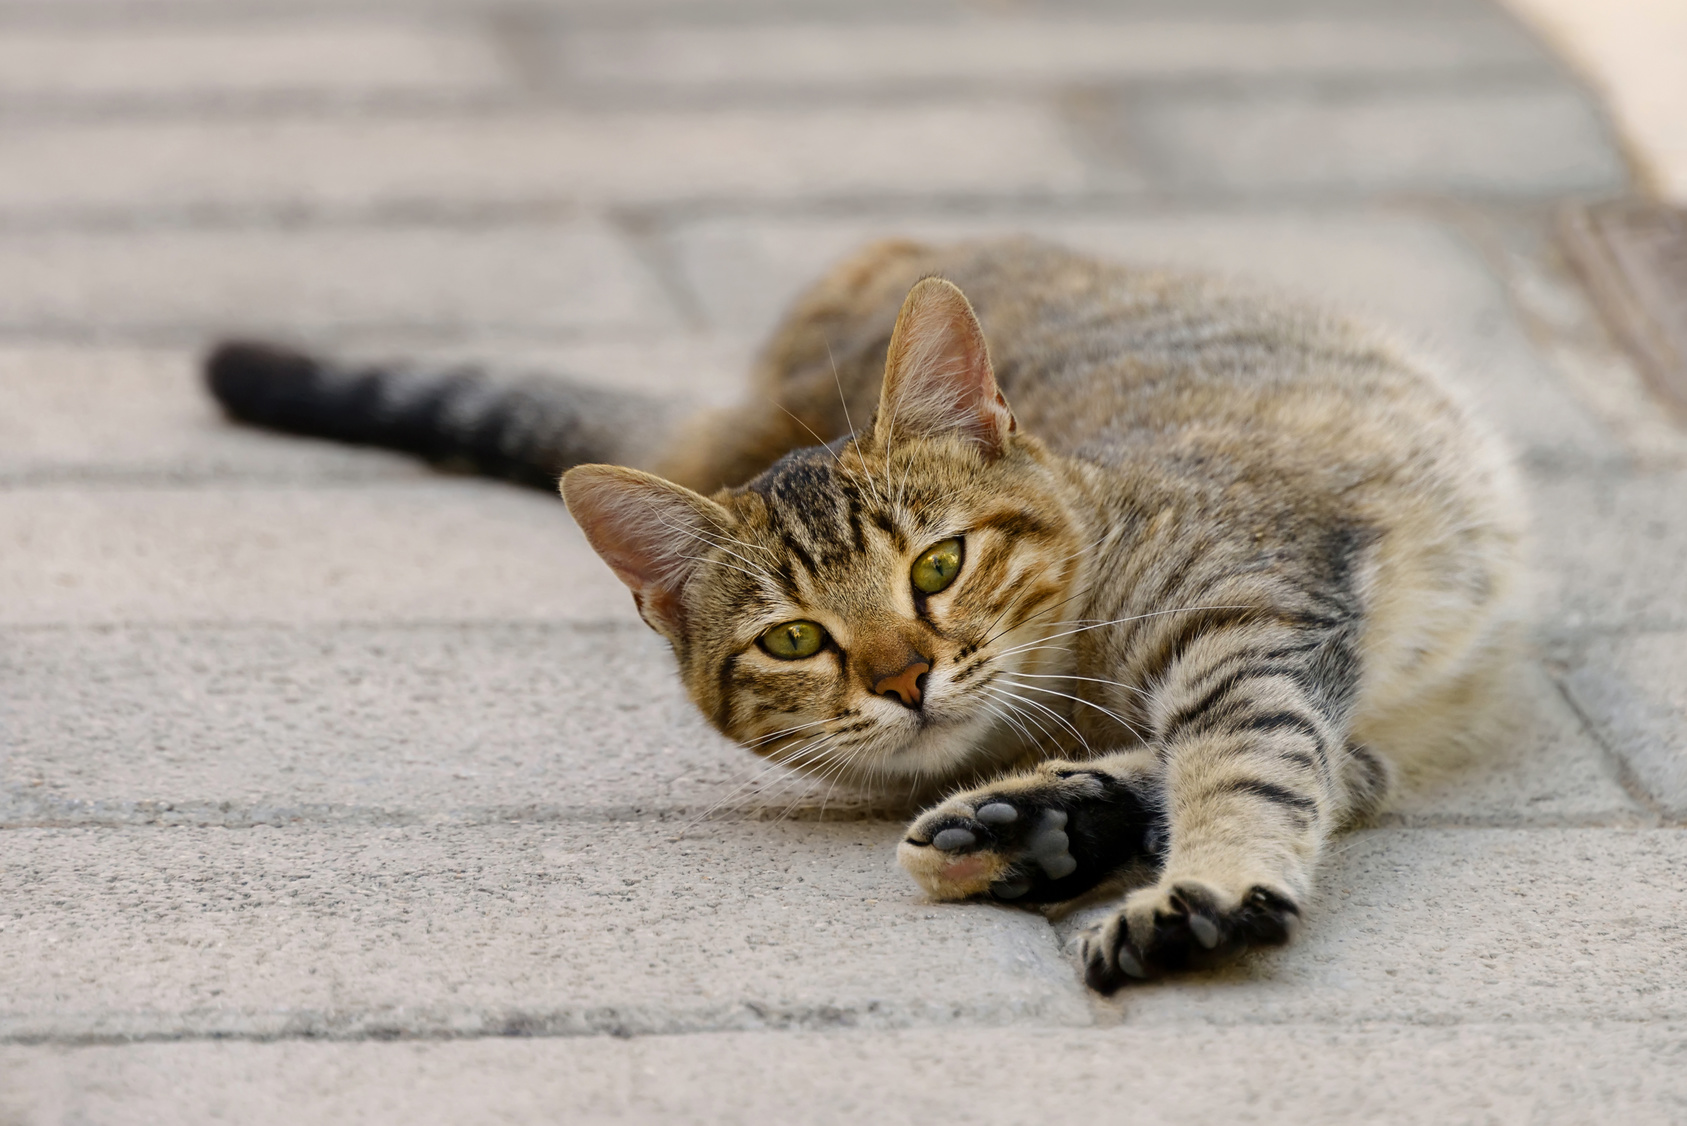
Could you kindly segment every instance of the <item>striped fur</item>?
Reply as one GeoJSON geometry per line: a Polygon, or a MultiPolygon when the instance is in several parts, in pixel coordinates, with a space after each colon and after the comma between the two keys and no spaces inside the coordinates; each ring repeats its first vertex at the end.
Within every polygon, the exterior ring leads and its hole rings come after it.
{"type": "Polygon", "coordinates": [[[878,243],[838,267],[798,302],[765,351],[744,408],[686,420],[632,468],[586,465],[564,476],[564,495],[589,538],[633,590],[647,622],[671,641],[690,696],[722,731],[769,759],[864,786],[944,798],[913,822],[900,861],[933,897],[1062,902],[1116,881],[1135,886],[1108,921],[1084,937],[1085,970],[1096,987],[1218,961],[1293,933],[1329,835],[1382,804],[1394,776],[1487,729],[1508,650],[1521,520],[1506,458],[1421,363],[1371,328],[1204,279],[1133,271],[1032,241],[930,246],[878,243]],[[964,563],[952,586],[926,596],[910,584],[910,567],[926,548],[953,536],[964,541],[964,563]],[[826,642],[812,657],[782,661],[757,641],[769,627],[795,620],[818,623],[826,642]],[[918,683],[917,703],[882,685],[918,683]]]}

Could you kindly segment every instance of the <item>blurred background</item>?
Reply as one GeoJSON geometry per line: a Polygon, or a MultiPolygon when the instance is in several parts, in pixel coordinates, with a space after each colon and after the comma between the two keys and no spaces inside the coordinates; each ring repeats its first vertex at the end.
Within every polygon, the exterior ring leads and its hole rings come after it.
{"type": "Polygon", "coordinates": [[[1227,1091],[1273,1100],[1286,1073],[1357,1120],[1377,1106],[1453,1121],[1477,1105],[1539,1121],[1664,1117],[1685,1098],[1678,1050],[1643,1022],[1687,1015],[1678,936],[1687,867],[1687,664],[1687,396],[1671,407],[1671,356],[1687,355],[1681,219],[1661,203],[1687,197],[1687,3],[1677,0],[877,0],[0,0],[0,981],[0,1120],[135,1121],[134,1105],[175,1106],[154,1120],[300,1121],[329,1104],[410,1121],[535,1120],[646,1101],[682,1110],[765,1094],[763,1121],[849,1117],[860,1073],[939,1116],[928,1075],[974,1075],[1001,1121],[1046,1117],[1048,1092],[989,1063],[1023,1056],[1021,1023],[1076,1028],[1062,1044],[1101,1061],[1060,1089],[1083,1110],[1140,1078],[1119,1106],[1228,1121],[1227,1091]],[[932,910],[891,866],[895,821],[816,822],[836,797],[754,768],[693,715],[656,640],[551,495],[437,473],[407,459],[229,426],[200,390],[197,363],[210,341],[237,331],[350,354],[470,358],[730,402],[760,339],[799,287],[863,238],[1032,232],[1109,257],[1229,272],[1382,319],[1436,357],[1518,453],[1537,520],[1538,654],[1529,662],[1529,726],[1489,764],[1439,791],[1406,796],[1383,828],[1348,839],[1330,863],[1334,903],[1307,942],[1235,976],[1098,1002],[1076,984],[1060,928],[985,906],[932,910]],[[827,1029],[913,1028],[904,1041],[852,1040],[845,1070],[827,1029]],[[785,1029],[778,1044],[726,1038],[731,1030],[785,1029]]]}

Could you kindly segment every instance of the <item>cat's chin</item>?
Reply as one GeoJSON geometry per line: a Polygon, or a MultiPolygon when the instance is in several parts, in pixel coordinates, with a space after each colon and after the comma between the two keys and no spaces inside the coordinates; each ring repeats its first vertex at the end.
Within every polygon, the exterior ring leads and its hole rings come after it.
{"type": "Polygon", "coordinates": [[[953,714],[928,712],[909,719],[908,728],[901,743],[876,761],[873,772],[880,777],[899,780],[917,778],[937,784],[968,776],[999,761],[1007,761],[1021,751],[1015,742],[1004,737],[995,718],[987,713],[953,714]]]}

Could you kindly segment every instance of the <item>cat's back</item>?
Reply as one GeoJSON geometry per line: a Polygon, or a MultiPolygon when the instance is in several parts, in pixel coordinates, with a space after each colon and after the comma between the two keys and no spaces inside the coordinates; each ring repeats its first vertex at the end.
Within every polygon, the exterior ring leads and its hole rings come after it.
{"type": "Polygon", "coordinates": [[[837,402],[833,368],[841,363],[855,418],[865,418],[875,402],[890,326],[907,287],[922,276],[941,275],[962,288],[980,316],[997,378],[1021,425],[1062,454],[1143,476],[1269,493],[1301,505],[1337,498],[1369,514],[1396,506],[1401,494],[1438,496],[1499,520],[1510,505],[1507,460],[1492,438],[1423,362],[1376,328],[1328,310],[1209,276],[1132,268],[1030,238],[933,245],[889,241],[871,245],[832,272],[801,301],[769,349],[781,376],[810,371],[817,411],[837,402]]]}

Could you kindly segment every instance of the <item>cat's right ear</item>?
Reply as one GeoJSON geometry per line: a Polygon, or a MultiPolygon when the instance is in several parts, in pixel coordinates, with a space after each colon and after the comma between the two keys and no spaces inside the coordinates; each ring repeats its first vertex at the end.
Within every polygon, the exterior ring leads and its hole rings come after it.
{"type": "Polygon", "coordinates": [[[677,642],[685,633],[682,594],[707,549],[732,522],[725,509],[697,493],[659,477],[629,468],[605,465],[576,466],[563,475],[560,486],[566,505],[594,549],[631,591],[641,617],[656,631],[677,642]]]}
{"type": "Polygon", "coordinates": [[[998,457],[1017,424],[996,382],[983,332],[973,308],[960,289],[942,278],[929,277],[912,286],[897,317],[888,349],[885,375],[874,431],[876,444],[885,449],[895,437],[932,437],[947,434],[969,440],[990,458],[998,457]]]}

